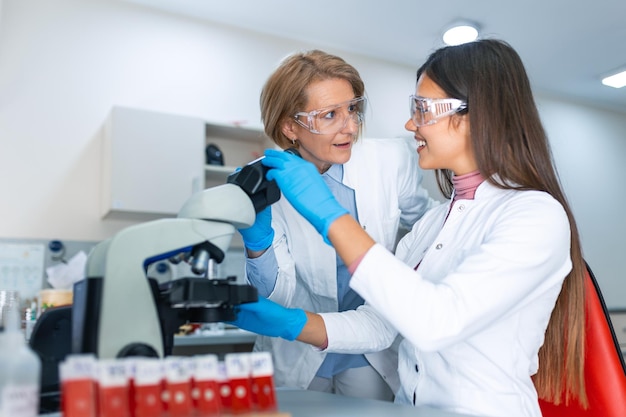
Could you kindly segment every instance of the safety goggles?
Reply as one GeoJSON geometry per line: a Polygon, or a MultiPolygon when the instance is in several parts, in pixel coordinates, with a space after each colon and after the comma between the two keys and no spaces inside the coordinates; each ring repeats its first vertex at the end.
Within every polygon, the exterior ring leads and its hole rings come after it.
{"type": "Polygon", "coordinates": [[[434,99],[426,98],[414,95],[410,95],[410,116],[412,121],[416,127],[431,125],[435,123],[440,119],[460,111],[467,109],[467,103],[461,100],[452,98],[434,99]]]}
{"type": "Polygon", "coordinates": [[[294,115],[294,118],[297,123],[314,134],[335,134],[344,129],[347,124],[348,120],[352,120],[358,127],[363,123],[366,101],[366,97],[359,97],[339,104],[308,112],[299,112],[294,115]]]}

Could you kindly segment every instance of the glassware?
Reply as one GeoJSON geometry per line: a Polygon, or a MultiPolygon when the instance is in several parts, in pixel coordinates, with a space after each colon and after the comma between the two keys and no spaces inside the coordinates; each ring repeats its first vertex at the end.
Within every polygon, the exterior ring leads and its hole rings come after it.
{"type": "Polygon", "coordinates": [[[10,309],[15,306],[19,312],[20,306],[20,301],[19,292],[15,290],[0,289],[0,331],[4,330],[6,326],[5,320],[10,309]]]}

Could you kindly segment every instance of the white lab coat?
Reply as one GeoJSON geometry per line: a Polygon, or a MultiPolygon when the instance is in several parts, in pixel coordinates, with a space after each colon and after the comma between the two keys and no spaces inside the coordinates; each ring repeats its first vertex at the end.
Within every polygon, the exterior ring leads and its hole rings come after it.
{"type": "Polygon", "coordinates": [[[395,402],[413,403],[457,412],[488,416],[510,416],[541,417],[536,391],[531,380],[538,367],[538,351],[543,342],[546,326],[565,277],[571,269],[569,223],[562,206],[545,192],[501,190],[484,181],[477,189],[474,200],[460,200],[454,203],[447,220],[448,203],[433,209],[422,218],[398,245],[396,258],[379,245],[373,247],[362,260],[352,277],[350,286],[367,301],[364,306],[343,316],[323,314],[329,338],[328,351],[340,352],[371,351],[384,348],[395,339],[397,330],[404,338],[399,353],[399,370],[402,387],[395,402]]]}
{"type": "MultiPolygon", "coordinates": [[[[409,141],[402,139],[360,139],[353,147],[351,159],[344,165],[343,183],[354,189],[359,220],[366,231],[385,248],[391,250],[395,247],[399,223],[408,229],[432,206],[437,203],[429,197],[427,191],[420,187],[422,174],[418,167],[416,151],[409,141]]],[[[306,219],[301,216],[285,198],[281,198],[272,208],[272,223],[275,233],[273,245],[279,268],[276,286],[268,298],[287,307],[295,307],[314,312],[338,312],[336,269],[336,253],[333,247],[328,245],[306,219]]],[[[274,370],[274,379],[277,386],[308,388],[327,353],[313,350],[310,346],[297,341],[291,342],[283,339],[258,336],[254,349],[273,352],[274,370]]],[[[366,355],[370,363],[389,384],[394,392],[399,388],[399,379],[397,372],[397,347],[386,351],[366,355]]]]}

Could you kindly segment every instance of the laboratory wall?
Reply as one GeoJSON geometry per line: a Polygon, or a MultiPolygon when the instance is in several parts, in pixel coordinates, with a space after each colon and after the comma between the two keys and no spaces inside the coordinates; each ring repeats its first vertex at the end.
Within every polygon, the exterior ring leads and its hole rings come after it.
{"type": "MultiPolygon", "coordinates": [[[[102,240],[137,221],[100,217],[101,161],[100,141],[103,124],[113,106],[124,106],[201,118],[209,122],[261,128],[258,99],[263,82],[283,57],[296,50],[319,48],[338,54],[359,69],[366,83],[369,102],[365,134],[370,137],[410,137],[403,127],[408,115],[407,97],[414,90],[415,70],[425,56],[416,56],[414,68],[347,53],[329,46],[292,41],[174,15],[116,0],[0,0],[0,238],[102,240]]],[[[618,182],[624,175],[626,116],[618,113],[538,94],[540,111],[551,140],[561,177],[579,222],[586,255],[604,290],[609,306],[626,308],[626,282],[620,261],[624,247],[617,238],[626,234],[626,222],[618,211],[626,202],[618,182]]],[[[426,184],[436,198],[439,194],[431,173],[426,173],[426,184]]]]}

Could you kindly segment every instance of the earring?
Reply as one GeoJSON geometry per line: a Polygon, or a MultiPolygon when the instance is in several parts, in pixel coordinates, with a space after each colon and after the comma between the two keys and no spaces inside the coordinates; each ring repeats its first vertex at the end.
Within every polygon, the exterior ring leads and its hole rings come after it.
{"type": "Polygon", "coordinates": [[[292,139],[292,143],[295,147],[296,141],[296,139],[292,139]]]}

